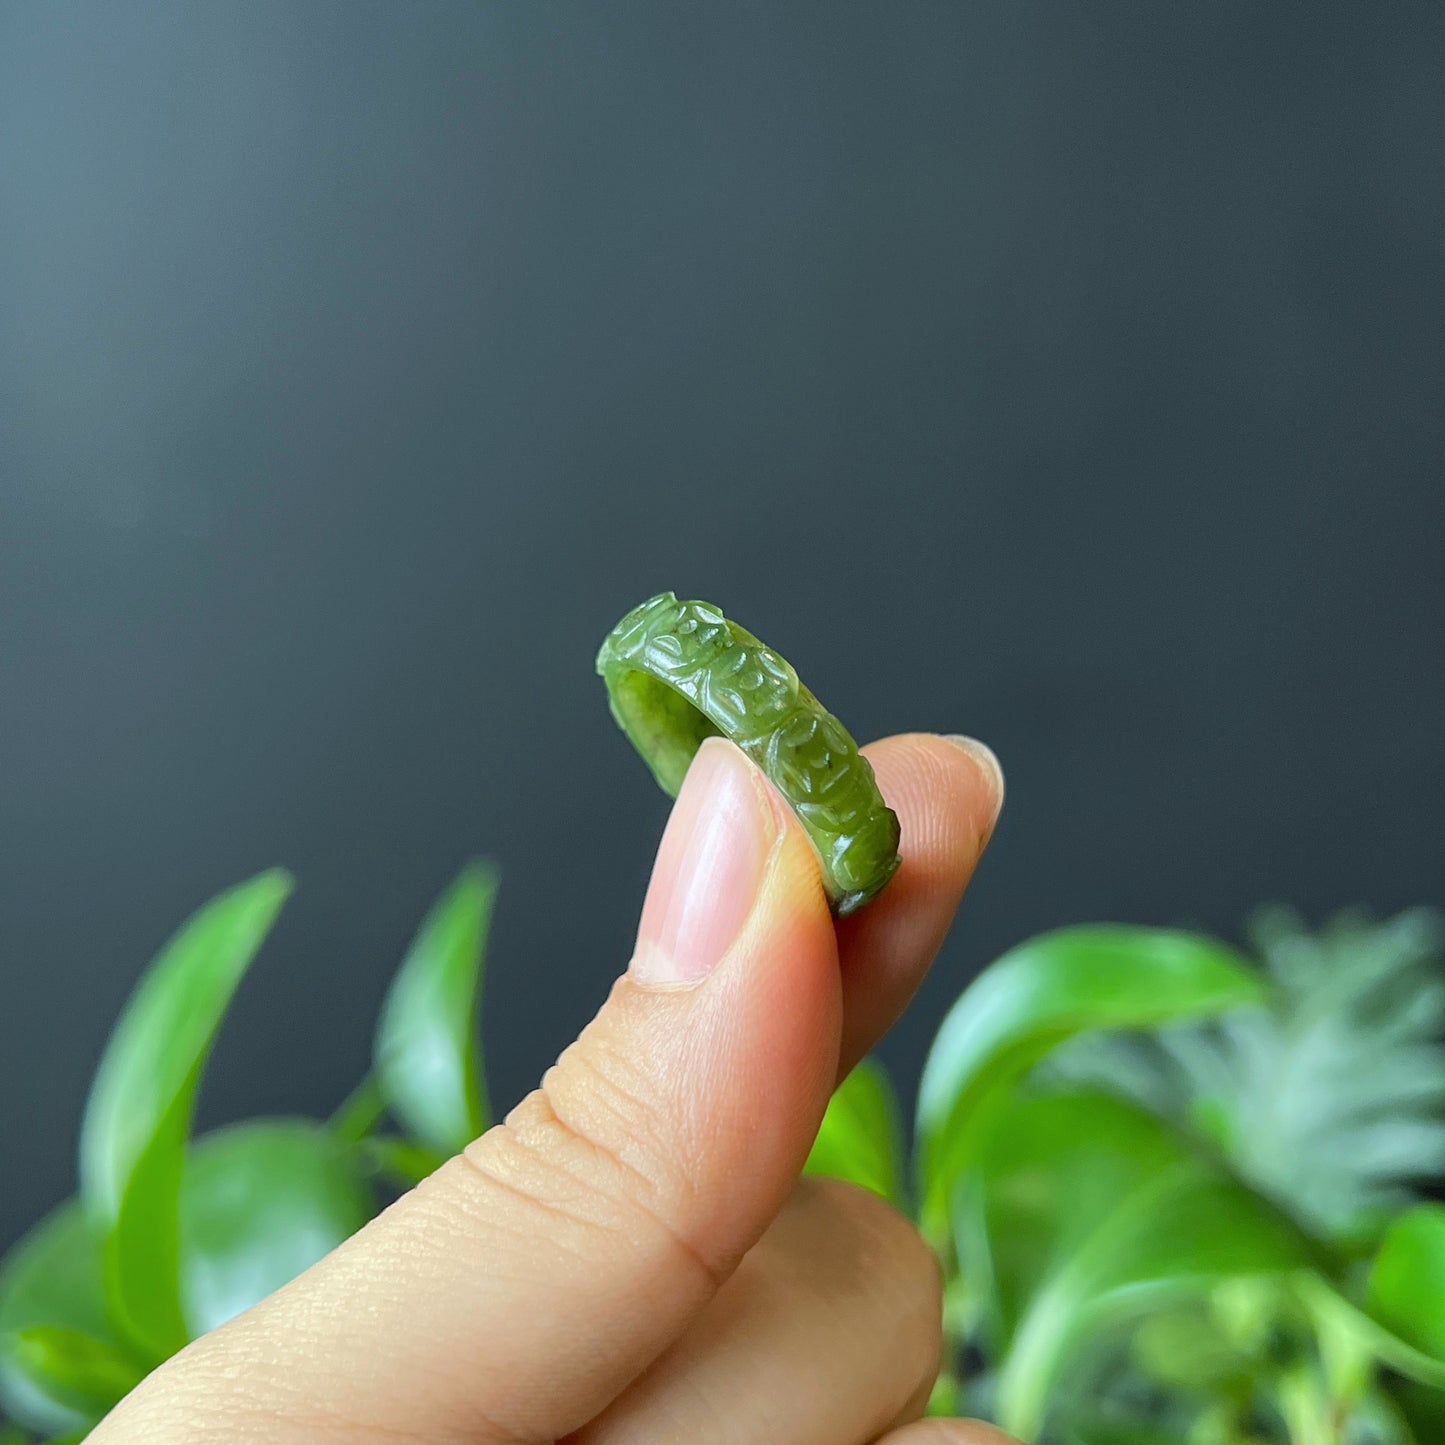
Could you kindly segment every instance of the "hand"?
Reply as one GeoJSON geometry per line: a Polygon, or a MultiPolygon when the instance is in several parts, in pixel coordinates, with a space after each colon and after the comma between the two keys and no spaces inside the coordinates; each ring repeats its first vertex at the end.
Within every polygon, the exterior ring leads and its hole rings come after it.
{"type": "Polygon", "coordinates": [[[902,868],[877,902],[835,925],[828,912],[813,848],[777,793],[732,744],[710,739],[695,758],[660,846],[631,964],[592,1023],[507,1118],[310,1271],[230,1324],[197,1341],[146,1380],[91,1436],[92,1445],[397,1445],[495,1445],[548,1441],[790,1445],[983,1445],[1003,1438],[977,1423],[920,1421],[941,1352],[939,1278],[931,1255],[908,1223],[873,1195],[837,1183],[798,1178],[832,1089],[900,1014],[936,953],[998,814],[1003,782],[988,751],[925,734],[881,741],[866,751],[902,824],[902,868]]]}

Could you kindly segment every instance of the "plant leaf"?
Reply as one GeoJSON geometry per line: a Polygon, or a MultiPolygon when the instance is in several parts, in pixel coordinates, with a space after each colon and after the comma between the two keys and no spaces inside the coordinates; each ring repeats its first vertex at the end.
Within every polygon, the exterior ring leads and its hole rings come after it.
{"type": "Polygon", "coordinates": [[[218,1327],[303,1272],[366,1223],[373,1211],[373,1200],[353,1162],[353,1153],[325,1127],[307,1120],[256,1120],[219,1130],[197,1141],[187,1159],[181,1195],[181,1279],[185,1318],[193,1336],[218,1327]]]}
{"type": "Polygon", "coordinates": [[[1445,1371],[1445,1205],[1426,1203],[1402,1215],[1388,1231],[1373,1266],[1367,1293],[1372,1314],[1415,1348],[1438,1359],[1445,1371]]]}
{"type": "Polygon", "coordinates": [[[477,1030],[476,1011],[487,936],[498,883],[496,870],[481,862],[470,864],[428,914],[395,978],[382,1010],[374,1047],[375,1070],[386,1101],[399,1120],[417,1139],[448,1156],[462,1149],[486,1129],[490,1123],[477,1030]]]}
{"type": "Polygon", "coordinates": [[[1024,1439],[1034,1437],[1069,1365],[1103,1336],[1145,1313],[1200,1299],[1221,1280],[1254,1275],[1285,1275],[1317,1264],[1319,1252],[1288,1217],[1150,1114],[1104,1094],[1045,1094],[1009,1099],[979,1158],[977,1221],[962,1234],[965,1272],[975,1264],[968,1251],[987,1250],[982,1267],[993,1280],[995,1305],[992,1332],[1000,1364],[996,1403],[1000,1425],[1024,1439]]]}
{"type": "MultiPolygon", "coordinates": [[[[93,1228],[77,1200],[71,1200],[44,1219],[11,1250],[0,1270],[0,1336],[15,1336],[29,1330],[45,1327],[72,1330],[114,1344],[108,1323],[103,1282],[103,1245],[99,1233],[93,1228]]],[[[34,1360],[18,1359],[7,1350],[0,1349],[0,1403],[9,1416],[45,1435],[92,1426],[99,1415],[79,1409],[55,1381],[33,1369],[34,1360]]]]}
{"type": "Polygon", "coordinates": [[[880,1063],[870,1058],[857,1065],[834,1093],[805,1167],[806,1174],[831,1176],[868,1188],[896,1205],[902,1206],[901,1133],[897,1099],[887,1072],[880,1063]]]}
{"type": "Polygon", "coordinates": [[[44,1381],[51,1395],[88,1421],[98,1420],[144,1378],[145,1370],[119,1346],[83,1332],[50,1325],[38,1325],[0,1337],[0,1347],[14,1369],[33,1380],[44,1381]]]}
{"type": "Polygon", "coordinates": [[[1050,1050],[1072,1036],[1093,1029],[1132,1028],[1219,1013],[1263,998],[1264,982],[1240,955],[1218,940],[1186,932],[1099,925],[1062,929],[1027,941],[993,963],[964,992],[946,1018],[929,1053],[920,1087],[918,1111],[922,1215],[925,1231],[936,1241],[947,1234],[950,1192],[983,1138],[990,1105],[1050,1050]]]}
{"type": "Polygon", "coordinates": [[[191,918],[162,950],[133,993],[102,1057],[88,1102],[81,1135],[81,1189],[86,1205],[105,1230],[105,1279],[111,1314],[119,1328],[157,1362],[187,1342],[178,1282],[177,1214],[184,1150],[201,1073],[232,996],[290,891],[290,878],[272,870],[218,896],[191,918]]]}
{"type": "Polygon", "coordinates": [[[1440,975],[1441,923],[1429,910],[1415,909],[1378,925],[1356,914],[1341,914],[1313,934],[1290,912],[1276,908],[1259,913],[1251,929],[1274,984],[1268,1004],[1207,1022],[1165,1027],[1153,1035],[1082,1038],[1050,1059],[1048,1069],[1075,1084],[1110,1088],[1202,1133],[1223,1149],[1242,1175],[1289,1209],[1308,1229],[1353,1250],[1372,1247],[1397,1210],[1412,1199],[1411,1185],[1445,1174],[1445,982],[1440,975]]]}

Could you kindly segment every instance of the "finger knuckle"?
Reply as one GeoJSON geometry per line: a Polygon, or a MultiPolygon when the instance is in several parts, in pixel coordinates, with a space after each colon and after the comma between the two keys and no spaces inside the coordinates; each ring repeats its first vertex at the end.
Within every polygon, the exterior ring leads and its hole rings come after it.
{"type": "Polygon", "coordinates": [[[669,1130],[646,1099],[645,1086],[628,1062],[573,1049],[544,1078],[541,1086],[516,1105],[503,1124],[464,1151],[470,1163],[490,1179],[549,1213],[566,1230],[598,1231],[635,1239],[641,1234],[658,1233],[711,1276],[718,1271],[685,1230],[691,1194],[686,1170],[669,1143],[669,1130]]]}

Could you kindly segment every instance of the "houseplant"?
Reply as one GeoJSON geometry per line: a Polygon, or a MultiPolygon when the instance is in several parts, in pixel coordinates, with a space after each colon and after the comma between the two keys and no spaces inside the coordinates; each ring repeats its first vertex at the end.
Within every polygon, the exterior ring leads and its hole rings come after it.
{"type": "MultiPolygon", "coordinates": [[[[1317,936],[1277,909],[1256,922],[1258,965],[1220,940],[1189,932],[1118,926],[1071,927],[1024,942],[981,972],[944,1021],[925,1067],[910,1161],[886,1073],[865,1060],[835,1092],[806,1167],[873,1189],[916,1217],[944,1269],[950,1357],[934,1397],[938,1409],[988,1415],[1024,1439],[1068,1445],[1431,1445],[1445,1437],[1445,1210],[1417,1191],[1445,1176],[1445,1002],[1437,919],[1421,910],[1382,924],[1343,915],[1317,936]]],[[[80,1189],[0,1262],[0,1406],[15,1422],[0,1441],[77,1440],[140,1379],[183,1346],[293,1278],[491,1124],[476,1018],[497,874],[478,862],[466,868],[424,919],[380,1009],[371,1071],[329,1120],[258,1119],[192,1138],[195,1100],[208,1055],[230,1002],[292,888],[284,872],[267,872],[213,899],[178,931],[142,977],[104,1052],[87,1102],[80,1140],[80,1189]]],[[[702,738],[722,732],[767,773],[817,847],[827,897],[838,916],[867,905],[897,870],[899,826],[855,742],[773,650],[710,605],[661,593],[626,615],[597,656],[614,715],[664,788],[675,793],[702,738]]]]}
{"type": "MultiPolygon", "coordinates": [[[[1220,941],[1194,933],[1117,926],[1068,928],[1023,943],[983,971],[946,1018],[926,1064],[910,1167],[893,1092],[877,1063],[860,1065],[835,1095],[807,1167],[869,1187],[916,1214],[945,1267],[950,1358],[936,1403],[994,1417],[1024,1438],[1070,1445],[1425,1445],[1445,1437],[1445,1207],[1422,1200],[1417,1188],[1441,1177],[1445,1084],[1438,921],[1420,910],[1381,924],[1343,915],[1316,935],[1276,909],[1255,924],[1262,967],[1220,941]]],[[[292,1277],[491,1122],[475,1019],[497,874],[482,863],[468,866],[425,918],[381,1008],[370,1074],[330,1120],[249,1120],[194,1138],[189,1125],[206,1057],[229,1003],[291,889],[284,873],[265,873],[207,903],[160,952],[125,1009],[97,1070],[81,1134],[81,1192],[39,1224],[0,1265],[0,1403],[11,1422],[3,1442],[78,1439],[122,1394],[190,1337],[215,1326],[292,1277]]]]}

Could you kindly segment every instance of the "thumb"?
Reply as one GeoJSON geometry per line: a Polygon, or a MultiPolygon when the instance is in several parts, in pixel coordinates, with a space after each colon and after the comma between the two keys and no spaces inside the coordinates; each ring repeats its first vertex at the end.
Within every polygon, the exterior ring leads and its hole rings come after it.
{"type": "MultiPolygon", "coordinates": [[[[761,773],[731,744],[713,738],[693,761],[661,843],[630,966],[593,1022],[509,1117],[290,1287],[173,1360],[164,1418],[185,1420],[187,1440],[554,1440],[591,1420],[672,1342],[766,1229],[796,1180],[824,1110],[838,1061],[841,997],[835,938],[811,844],[761,773]],[[245,1398],[217,1405],[220,1379],[245,1398]]],[[[145,1386],[93,1438],[104,1442],[110,1427],[141,1428],[125,1412],[145,1408],[145,1386]]],[[[146,1440],[170,1439],[147,1420],[146,1440]]]]}

